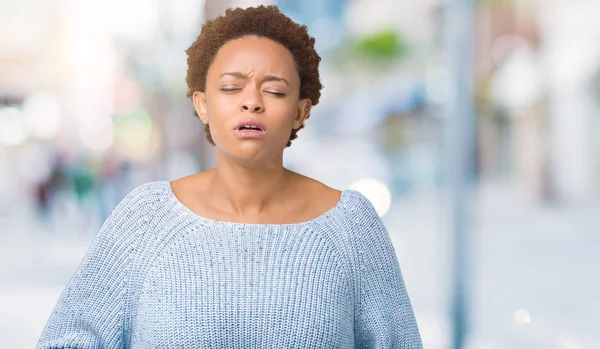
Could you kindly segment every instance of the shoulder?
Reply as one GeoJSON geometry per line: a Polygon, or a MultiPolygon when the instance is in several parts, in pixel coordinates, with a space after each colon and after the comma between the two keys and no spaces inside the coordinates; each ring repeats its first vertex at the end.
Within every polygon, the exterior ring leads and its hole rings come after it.
{"type": "Polygon", "coordinates": [[[130,204],[128,205],[140,204],[157,201],[161,199],[166,192],[167,191],[169,182],[166,180],[156,180],[139,184],[134,187],[124,196],[121,202],[123,204],[130,204]]]}
{"type": "Polygon", "coordinates": [[[348,228],[347,230],[353,241],[364,248],[367,246],[375,246],[389,248],[391,247],[391,239],[387,229],[383,221],[372,202],[362,193],[358,191],[349,189],[344,191],[341,203],[343,217],[343,221],[347,222],[348,228]]]}
{"type": "Polygon", "coordinates": [[[137,185],[128,191],[112,210],[109,215],[107,222],[117,220],[119,221],[130,220],[147,215],[151,211],[156,208],[159,201],[163,198],[166,193],[168,181],[156,180],[158,181],[151,181],[140,184],[137,185]]]}
{"type": "Polygon", "coordinates": [[[343,192],[342,196],[341,203],[344,207],[346,212],[350,213],[358,219],[361,220],[370,220],[381,221],[380,217],[371,201],[362,193],[360,191],[348,189],[343,192]]]}

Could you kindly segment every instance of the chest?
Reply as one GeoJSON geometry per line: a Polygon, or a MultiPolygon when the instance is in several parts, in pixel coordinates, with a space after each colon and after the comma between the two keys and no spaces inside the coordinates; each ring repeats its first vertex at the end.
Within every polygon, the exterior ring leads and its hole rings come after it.
{"type": "Polygon", "coordinates": [[[337,348],[352,347],[353,335],[354,303],[351,278],[338,250],[316,233],[293,234],[289,232],[241,231],[226,232],[206,230],[180,237],[167,244],[156,257],[142,283],[132,341],[132,347],[212,348],[216,347],[247,348],[296,348],[318,347],[337,348]]]}

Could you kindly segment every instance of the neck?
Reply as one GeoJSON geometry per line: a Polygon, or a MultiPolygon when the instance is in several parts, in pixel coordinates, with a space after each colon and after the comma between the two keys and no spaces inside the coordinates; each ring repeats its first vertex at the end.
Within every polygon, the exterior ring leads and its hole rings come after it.
{"type": "Polygon", "coordinates": [[[220,155],[217,156],[217,166],[213,171],[209,189],[216,205],[221,209],[240,216],[256,215],[280,203],[286,194],[291,172],[283,167],[283,154],[270,162],[257,165],[249,166],[233,162],[220,155]]]}

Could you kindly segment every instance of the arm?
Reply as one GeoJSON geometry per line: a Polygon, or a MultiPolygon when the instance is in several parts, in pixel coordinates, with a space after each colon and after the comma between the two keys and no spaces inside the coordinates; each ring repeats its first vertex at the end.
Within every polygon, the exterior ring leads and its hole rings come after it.
{"type": "Polygon", "coordinates": [[[382,221],[367,198],[358,192],[356,206],[356,225],[354,238],[357,244],[358,258],[358,298],[357,303],[358,310],[355,322],[355,342],[357,348],[384,349],[422,349],[422,344],[417,324],[400,268],[395,249],[388,233],[382,221]]]}
{"type": "Polygon", "coordinates": [[[132,238],[135,234],[131,233],[141,221],[139,215],[142,185],[128,193],[111,212],[96,235],[77,270],[62,293],[42,333],[37,345],[37,349],[59,349],[123,348],[122,334],[124,317],[124,298],[126,290],[127,271],[133,243],[132,238]]]}

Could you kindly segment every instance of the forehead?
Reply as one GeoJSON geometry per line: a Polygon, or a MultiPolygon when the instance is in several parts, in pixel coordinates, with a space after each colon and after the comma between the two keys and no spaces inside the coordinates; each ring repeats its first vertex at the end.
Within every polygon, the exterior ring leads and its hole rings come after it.
{"type": "Polygon", "coordinates": [[[253,76],[258,75],[271,74],[283,77],[291,81],[299,82],[298,72],[294,58],[290,51],[284,46],[270,39],[254,36],[248,36],[232,40],[224,44],[219,50],[214,60],[209,68],[208,75],[216,77],[225,72],[239,72],[253,76]]]}

